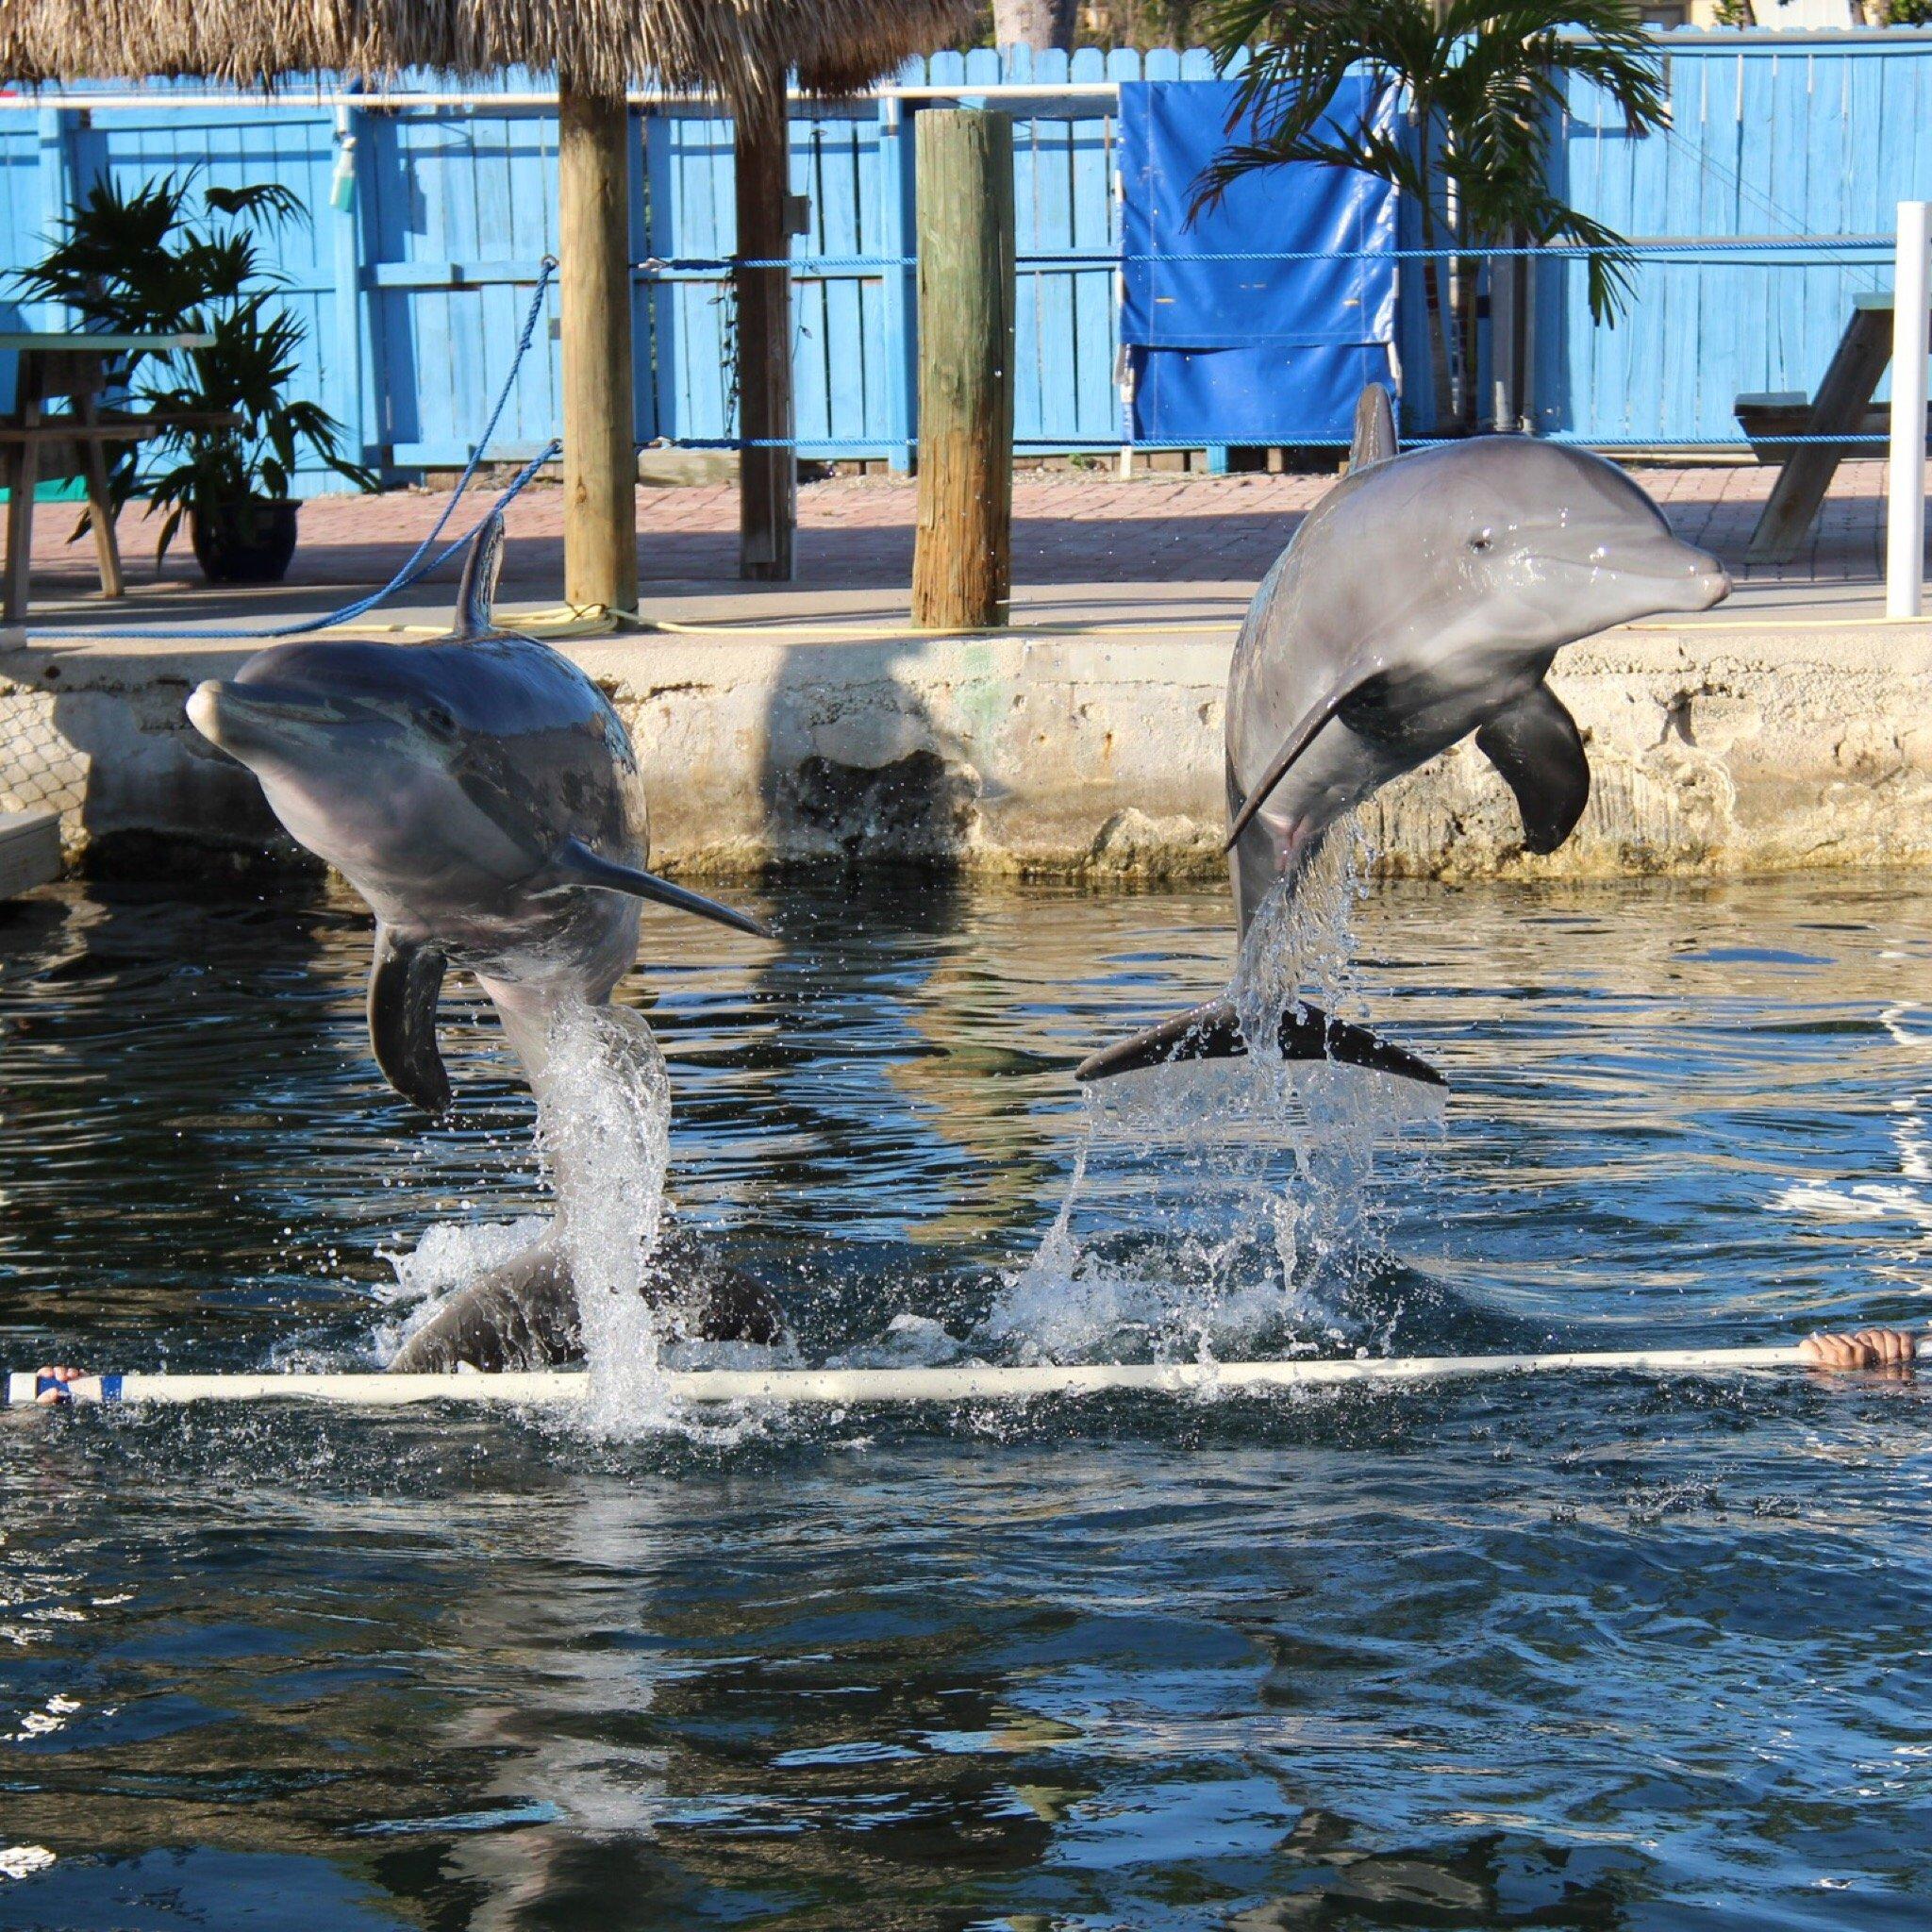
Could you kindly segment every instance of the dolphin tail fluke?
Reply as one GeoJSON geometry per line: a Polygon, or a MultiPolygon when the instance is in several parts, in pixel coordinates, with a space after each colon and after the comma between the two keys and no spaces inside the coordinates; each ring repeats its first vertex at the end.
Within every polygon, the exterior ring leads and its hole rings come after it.
{"type": "Polygon", "coordinates": [[[578,840],[570,839],[553,858],[552,865],[559,883],[609,890],[663,904],[764,939],[774,938],[773,931],[758,920],[652,874],[602,858],[578,840]]]}
{"type": "MultiPolygon", "coordinates": [[[[1223,999],[1191,1008],[1089,1057],[1075,1070],[1075,1079],[1085,1083],[1167,1064],[1245,1057],[1249,1047],[1233,1003],[1223,999]]],[[[1291,1060],[1327,1059],[1437,1086],[1447,1085],[1442,1075],[1427,1063],[1363,1028],[1336,1019],[1310,1004],[1297,1002],[1282,1015],[1278,1037],[1282,1057],[1291,1060]]]]}
{"type": "Polygon", "coordinates": [[[502,565],[505,538],[502,512],[493,508],[476,530],[465,560],[458,591],[454,637],[466,640],[494,635],[493,606],[502,565]]]}
{"type": "Polygon", "coordinates": [[[1392,402],[1387,387],[1372,381],[1362,389],[1356,408],[1349,460],[1350,474],[1397,454],[1399,446],[1392,402]]]}

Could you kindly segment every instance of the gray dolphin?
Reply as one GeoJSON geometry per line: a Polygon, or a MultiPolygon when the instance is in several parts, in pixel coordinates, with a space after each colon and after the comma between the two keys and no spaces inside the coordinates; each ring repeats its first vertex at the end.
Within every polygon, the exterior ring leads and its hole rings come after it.
{"type": "MultiPolygon", "coordinates": [[[[251,656],[231,681],[205,681],[188,700],[188,717],[203,737],[253,770],[275,816],[292,837],[349,878],[378,920],[366,1011],[375,1060],[394,1090],[434,1116],[446,1112],[453,1097],[434,1030],[440,988],[450,965],[473,972],[499,1012],[508,1037],[534,1083],[542,1076],[551,1027],[566,1006],[603,1007],[637,955],[641,899],[654,900],[768,938],[759,922],[649,873],[646,803],[633,745],[609,702],[583,672],[540,641],[497,629],[490,612],[503,550],[502,518],[491,513],[466,558],[454,629],[426,644],[317,641],[279,643],[251,656]]],[[[531,1365],[573,1351],[578,1328],[567,1265],[553,1239],[473,1285],[408,1342],[395,1368],[531,1365]]],[[[764,1341],[777,1328],[775,1310],[755,1289],[700,1279],[699,1332],[764,1341]]]]}
{"type": "MultiPolygon", "coordinates": [[[[1349,472],[1307,516],[1256,593],[1235,648],[1229,677],[1225,735],[1231,873],[1243,934],[1278,880],[1291,891],[1331,824],[1383,786],[1471,735],[1515,793],[1529,850],[1553,852],[1574,829],[1589,798],[1590,772],[1578,726],[1543,680],[1562,645],[1647,615],[1704,610],[1729,593],[1729,578],[1716,559],[1676,539],[1654,503],[1624,471],[1589,452],[1521,437],[1486,437],[1398,455],[1388,392],[1372,384],[1358,402],[1349,472]]],[[[1191,1010],[1086,1059],[1075,1074],[1086,1081],[1179,1058],[1225,1058],[1247,1050],[1232,1003],[1221,1000],[1191,1010]]],[[[1411,1056],[1303,1003],[1283,1015],[1283,1058],[1340,1059],[1440,1084],[1441,1075],[1411,1056]]]]}

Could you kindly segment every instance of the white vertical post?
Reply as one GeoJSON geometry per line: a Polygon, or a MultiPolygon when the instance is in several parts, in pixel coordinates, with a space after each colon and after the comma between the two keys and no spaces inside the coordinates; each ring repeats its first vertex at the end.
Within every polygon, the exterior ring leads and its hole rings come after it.
{"type": "Polygon", "coordinates": [[[1932,237],[1932,202],[1909,201],[1898,203],[1893,308],[1886,575],[1888,617],[1917,618],[1922,612],[1924,526],[1928,342],[1928,249],[1932,237]]]}

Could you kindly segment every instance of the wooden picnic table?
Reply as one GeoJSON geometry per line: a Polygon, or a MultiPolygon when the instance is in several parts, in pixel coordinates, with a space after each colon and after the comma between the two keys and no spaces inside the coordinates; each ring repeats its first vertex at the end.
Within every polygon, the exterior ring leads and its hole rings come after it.
{"type": "Polygon", "coordinates": [[[1740,425],[1760,458],[1782,466],[1746,548],[1748,561],[1791,562],[1814,522],[1840,461],[1853,454],[1885,455],[1884,443],[1830,441],[1780,443],[1779,435],[1833,438],[1889,434],[1890,411],[1873,400],[1890,360],[1894,301],[1890,290],[1857,295],[1849,321],[1814,398],[1798,395],[1740,395],[1733,406],[1740,425]]]}
{"type": "MultiPolygon", "coordinates": [[[[207,333],[116,333],[0,331],[0,351],[18,354],[14,408],[0,421],[0,452],[8,496],[4,601],[0,621],[19,622],[26,612],[35,492],[46,458],[62,445],[74,446],[75,468],[58,471],[85,478],[104,597],[120,597],[125,590],[108,481],[105,445],[143,441],[192,420],[178,413],[103,411],[99,398],[117,381],[122,362],[132,356],[210,346],[214,339],[207,333]],[[43,406],[54,398],[69,401],[68,411],[49,415],[43,406]]],[[[217,427],[232,423],[232,417],[212,415],[195,420],[217,427]]]]}

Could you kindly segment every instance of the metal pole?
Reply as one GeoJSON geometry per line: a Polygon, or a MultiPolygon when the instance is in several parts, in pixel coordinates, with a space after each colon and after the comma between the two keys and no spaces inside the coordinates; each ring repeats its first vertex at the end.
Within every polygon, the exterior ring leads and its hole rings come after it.
{"type": "Polygon", "coordinates": [[[1916,618],[1923,608],[1928,349],[1928,249],[1932,249],[1932,202],[1908,201],[1898,204],[1893,307],[1886,575],[1888,618],[1916,618]]]}

